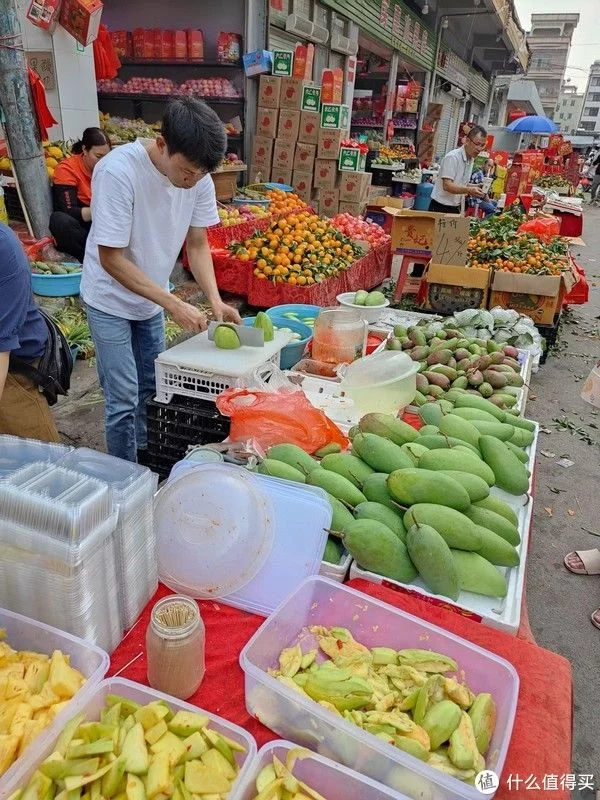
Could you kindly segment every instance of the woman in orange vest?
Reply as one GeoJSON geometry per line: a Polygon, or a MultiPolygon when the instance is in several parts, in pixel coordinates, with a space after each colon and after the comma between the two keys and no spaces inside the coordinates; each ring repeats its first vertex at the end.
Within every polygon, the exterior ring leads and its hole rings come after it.
{"type": "Polygon", "coordinates": [[[109,138],[101,129],[93,127],[85,130],[81,139],[72,146],[72,156],[65,159],[56,167],[53,177],[53,195],[54,211],[51,216],[49,226],[59,250],[72,256],[80,262],[83,262],[87,237],[91,226],[91,182],[93,170],[98,161],[110,151],[111,147],[109,138]]]}

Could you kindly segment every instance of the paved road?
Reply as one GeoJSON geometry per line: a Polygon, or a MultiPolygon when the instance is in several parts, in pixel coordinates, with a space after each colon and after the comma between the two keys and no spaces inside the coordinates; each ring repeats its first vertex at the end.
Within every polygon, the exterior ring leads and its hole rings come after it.
{"type": "Polygon", "coordinates": [[[527,594],[531,626],[538,644],[563,655],[572,662],[575,684],[574,713],[573,773],[594,774],[600,790],[600,631],[591,624],[589,616],[600,604],[600,577],[581,577],[569,574],[563,565],[563,555],[572,550],[600,547],[600,537],[586,532],[583,528],[600,533],[600,413],[580,399],[581,387],[592,367],[600,358],[600,209],[591,209],[585,215],[584,238],[587,246],[574,249],[575,257],[587,272],[591,285],[590,302],[584,306],[574,306],[562,325],[558,346],[532,380],[527,416],[539,421],[547,433],[540,433],[539,449],[556,457],[538,455],[536,497],[533,525],[533,540],[528,563],[527,594]],[[564,454],[575,464],[564,469],[556,463],[564,454]],[[570,428],[558,428],[561,423],[570,428]]]}

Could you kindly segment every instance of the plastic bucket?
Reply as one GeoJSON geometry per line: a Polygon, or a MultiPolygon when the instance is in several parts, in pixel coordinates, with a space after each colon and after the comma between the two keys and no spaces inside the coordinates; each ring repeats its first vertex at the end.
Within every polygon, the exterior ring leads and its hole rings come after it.
{"type": "MultiPolygon", "coordinates": [[[[284,347],[281,352],[280,363],[280,369],[290,369],[301,360],[307,344],[312,337],[312,329],[307,325],[297,321],[274,315],[268,314],[276,328],[288,328],[302,337],[300,340],[294,340],[284,347]]],[[[255,317],[247,317],[243,319],[244,325],[250,327],[254,325],[255,317]]]]}

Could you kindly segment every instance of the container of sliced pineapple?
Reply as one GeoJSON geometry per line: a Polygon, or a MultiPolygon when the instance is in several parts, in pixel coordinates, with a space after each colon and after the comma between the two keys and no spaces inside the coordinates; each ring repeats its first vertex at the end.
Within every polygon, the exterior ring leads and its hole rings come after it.
{"type": "Polygon", "coordinates": [[[103,650],[65,632],[8,610],[0,609],[0,797],[6,797],[5,787],[27,760],[35,745],[46,740],[54,723],[65,723],[75,711],[76,704],[102,680],[109,666],[109,657],[103,650]]]}
{"type": "Polygon", "coordinates": [[[256,741],[243,729],[223,719],[189,704],[125,679],[111,678],[100,683],[78,703],[74,703],[74,715],[63,725],[53,727],[48,737],[32,745],[25,765],[15,773],[0,793],[3,800],[130,800],[193,800],[197,795],[204,800],[222,800],[234,796],[233,791],[244,778],[256,754],[256,741]]]}

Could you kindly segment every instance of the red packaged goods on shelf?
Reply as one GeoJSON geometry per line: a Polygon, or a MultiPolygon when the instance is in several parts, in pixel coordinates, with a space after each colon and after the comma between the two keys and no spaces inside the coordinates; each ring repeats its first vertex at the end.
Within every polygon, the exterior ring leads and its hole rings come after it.
{"type": "Polygon", "coordinates": [[[163,29],[155,29],[152,31],[153,35],[153,59],[162,59],[162,41],[164,33],[163,29]]]}
{"type": "Polygon", "coordinates": [[[202,30],[198,29],[197,30],[187,29],[187,44],[188,58],[192,60],[204,60],[204,39],[202,30]]]}
{"type": "Polygon", "coordinates": [[[187,58],[187,35],[185,30],[176,30],[173,32],[174,50],[174,59],[183,59],[187,58]]]}
{"type": "Polygon", "coordinates": [[[223,63],[237,63],[241,61],[242,45],[242,38],[239,34],[228,32],[220,32],[217,42],[217,60],[223,63]]]}
{"type": "Polygon", "coordinates": [[[141,28],[138,28],[133,31],[133,54],[135,58],[146,59],[150,59],[154,58],[154,42],[155,36],[154,31],[141,28]]]}
{"type": "Polygon", "coordinates": [[[162,41],[161,58],[164,59],[174,59],[174,32],[170,30],[163,31],[162,41]]]}
{"type": "Polygon", "coordinates": [[[61,0],[32,0],[29,5],[26,14],[27,19],[33,24],[51,33],[55,30],[58,22],[61,8],[61,0]]]}
{"type": "Polygon", "coordinates": [[[277,134],[279,112],[278,109],[262,107],[259,106],[257,112],[257,134],[266,137],[275,138],[277,134]]]}
{"type": "Polygon", "coordinates": [[[128,49],[128,45],[129,35],[127,31],[110,31],[110,37],[117,57],[122,58],[129,56],[128,49]]]}
{"type": "Polygon", "coordinates": [[[63,0],[60,13],[60,23],[78,42],[84,46],[91,44],[98,36],[103,6],[102,0],[63,0]]]}

